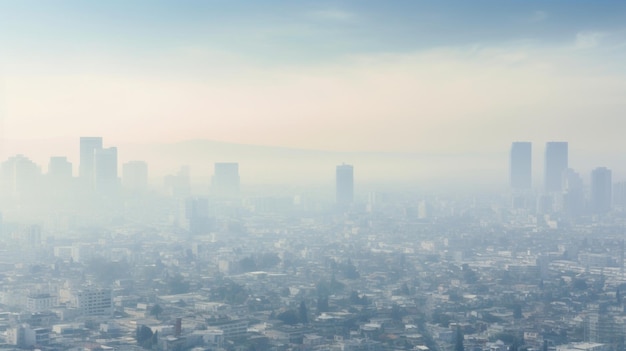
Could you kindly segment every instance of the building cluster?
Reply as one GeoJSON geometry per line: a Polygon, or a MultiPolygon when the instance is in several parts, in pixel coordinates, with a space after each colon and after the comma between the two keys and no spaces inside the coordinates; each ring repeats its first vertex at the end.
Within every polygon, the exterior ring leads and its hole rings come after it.
{"type": "MultiPolygon", "coordinates": [[[[37,224],[21,219],[13,208],[5,212],[0,239],[0,350],[189,350],[236,351],[259,350],[283,351],[412,350],[422,351],[623,351],[626,347],[626,294],[624,215],[614,210],[562,225],[550,224],[560,219],[559,201],[565,198],[567,186],[551,178],[567,169],[567,144],[550,147],[550,160],[561,164],[550,168],[550,191],[546,187],[538,197],[552,195],[551,210],[545,214],[510,205],[509,198],[498,194],[444,195],[402,191],[374,191],[364,195],[355,190],[354,167],[345,163],[335,167],[335,196],[321,200],[318,193],[248,195],[241,191],[237,163],[216,164],[212,185],[221,191],[204,197],[192,188],[187,167],[165,178],[163,193],[137,192],[124,194],[124,184],[141,184],[147,168],[134,163],[135,177],[122,176],[120,197],[96,189],[110,185],[95,173],[110,162],[111,151],[101,153],[101,139],[84,138],[86,170],[73,179],[66,162],[55,161],[74,186],[88,188],[82,196],[115,209],[106,221],[87,222],[69,207],[53,213],[52,219],[37,224]]],[[[520,196],[533,196],[530,169],[521,167],[531,157],[513,144],[511,181],[520,196]]],[[[93,213],[105,212],[109,208],[100,206],[93,213]]]]}
{"type": "Polygon", "coordinates": [[[512,193],[512,203],[514,208],[532,210],[539,214],[552,215],[568,221],[578,221],[587,216],[602,216],[610,212],[614,206],[623,207],[626,203],[626,185],[622,183],[613,184],[612,171],[605,167],[598,167],[592,170],[589,187],[584,185],[583,178],[577,172],[569,167],[568,142],[547,142],[545,148],[543,188],[539,190],[533,187],[532,156],[532,144],[528,142],[513,142],[510,153],[510,186],[512,193]]]}

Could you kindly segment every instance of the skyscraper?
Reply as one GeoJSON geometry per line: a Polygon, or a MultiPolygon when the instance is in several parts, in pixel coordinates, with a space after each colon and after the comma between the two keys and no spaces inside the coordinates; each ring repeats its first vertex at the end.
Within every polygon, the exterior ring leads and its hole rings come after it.
{"type": "Polygon", "coordinates": [[[83,181],[93,187],[94,180],[95,160],[95,150],[101,150],[103,146],[103,142],[101,137],[80,137],[80,155],[79,176],[83,181]]]}
{"type": "Polygon", "coordinates": [[[51,157],[49,162],[48,171],[46,177],[47,179],[48,193],[59,206],[63,199],[69,199],[71,192],[74,178],[73,177],[73,170],[72,163],[69,162],[66,157],[51,157]]]}
{"type": "Polygon", "coordinates": [[[343,164],[336,167],[336,201],[339,206],[348,206],[353,202],[354,192],[353,165],[343,164]]]}
{"type": "Polygon", "coordinates": [[[94,179],[95,189],[98,193],[105,194],[109,194],[116,191],[118,188],[119,182],[118,177],[117,154],[117,147],[109,147],[111,148],[97,149],[94,153],[94,179]]]}
{"type": "Polygon", "coordinates": [[[56,181],[69,181],[72,177],[72,163],[69,162],[66,157],[51,157],[49,163],[48,170],[48,174],[47,172],[48,177],[56,181]]]}
{"type": "Polygon", "coordinates": [[[22,155],[16,155],[3,162],[0,166],[0,182],[3,186],[3,195],[16,197],[21,199],[38,197],[39,193],[39,185],[41,181],[41,171],[38,165],[28,158],[22,155]]]}
{"type": "Polygon", "coordinates": [[[568,142],[549,142],[546,144],[545,157],[545,165],[544,169],[545,175],[544,181],[545,191],[548,193],[561,193],[563,189],[563,178],[565,170],[568,169],[568,142]]]}
{"type": "Polygon", "coordinates": [[[591,176],[591,210],[597,214],[602,214],[610,211],[612,202],[612,171],[604,167],[598,167],[593,170],[591,176]]]}
{"type": "Polygon", "coordinates": [[[529,142],[513,142],[510,151],[510,185],[513,190],[526,190],[531,188],[532,180],[532,144],[529,142]]]}
{"type": "Polygon", "coordinates": [[[214,163],[214,175],[212,179],[212,191],[215,196],[228,198],[238,197],[240,190],[240,180],[238,168],[238,163],[214,163]]]}
{"type": "Polygon", "coordinates": [[[178,172],[174,175],[169,175],[164,178],[164,183],[165,187],[169,194],[175,197],[182,198],[189,196],[191,192],[190,171],[190,166],[182,166],[178,172]]]}
{"type": "Polygon", "coordinates": [[[560,209],[572,219],[575,219],[584,214],[585,208],[585,202],[583,181],[579,174],[572,169],[567,168],[563,173],[563,192],[561,204],[557,204],[560,209]]]}
{"type": "Polygon", "coordinates": [[[148,167],[146,162],[140,161],[131,161],[124,164],[122,168],[122,180],[124,187],[133,190],[138,191],[146,189],[148,184],[148,167]]]}

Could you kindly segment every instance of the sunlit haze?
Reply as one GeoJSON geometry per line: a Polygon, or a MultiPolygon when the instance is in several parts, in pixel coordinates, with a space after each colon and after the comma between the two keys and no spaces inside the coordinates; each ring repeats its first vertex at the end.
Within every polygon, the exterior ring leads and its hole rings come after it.
{"type": "Polygon", "coordinates": [[[96,351],[626,351],[626,76],[626,0],[300,0],[0,0],[0,350],[96,351]]]}
{"type": "MultiPolygon", "coordinates": [[[[360,1],[334,2],[148,1],[56,2],[28,1],[3,1],[0,5],[0,62],[3,156],[21,152],[43,163],[51,149],[75,161],[77,137],[93,135],[103,136],[108,144],[120,146],[120,160],[128,159],[122,144],[174,143],[201,139],[241,144],[343,152],[370,151],[454,155],[488,153],[504,158],[510,141],[527,139],[539,145],[551,140],[568,140],[576,151],[571,158],[588,170],[588,155],[611,162],[616,150],[625,147],[623,114],[626,94],[626,37],[623,3],[614,1],[574,2],[563,1],[503,3],[490,1],[462,2],[394,2],[360,1]]],[[[154,169],[174,169],[177,165],[161,166],[150,160],[154,169]]]]}

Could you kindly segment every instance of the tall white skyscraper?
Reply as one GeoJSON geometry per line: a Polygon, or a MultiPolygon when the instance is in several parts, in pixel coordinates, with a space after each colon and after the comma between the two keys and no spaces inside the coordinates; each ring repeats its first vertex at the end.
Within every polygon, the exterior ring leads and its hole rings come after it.
{"type": "Polygon", "coordinates": [[[95,165],[95,154],[96,150],[101,150],[103,147],[103,141],[101,137],[80,137],[80,153],[79,176],[83,181],[85,183],[93,187],[95,179],[94,177],[95,165]]]}

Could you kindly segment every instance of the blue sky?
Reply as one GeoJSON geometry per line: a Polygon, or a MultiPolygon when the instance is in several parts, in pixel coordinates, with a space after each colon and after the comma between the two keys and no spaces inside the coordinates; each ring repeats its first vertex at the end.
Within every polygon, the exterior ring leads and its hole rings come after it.
{"type": "Polygon", "coordinates": [[[568,140],[581,149],[599,151],[626,148],[623,138],[626,85],[626,2],[618,1],[129,1],[0,1],[0,76],[5,139],[21,139],[102,135],[113,143],[168,141],[203,138],[233,142],[331,150],[458,152],[505,150],[513,139],[542,143],[548,140],[568,140]]]}
{"type": "Polygon", "coordinates": [[[620,1],[332,1],[68,1],[27,1],[0,1],[0,24],[4,51],[15,56],[33,54],[54,55],[69,54],[81,56],[96,53],[112,56],[143,58],[164,53],[185,46],[198,46],[240,54],[267,64],[298,63],[360,53],[383,52],[407,52],[435,47],[474,44],[499,44],[503,42],[526,40],[536,41],[542,45],[558,45],[585,31],[622,31],[626,19],[625,4],[620,1]]]}

